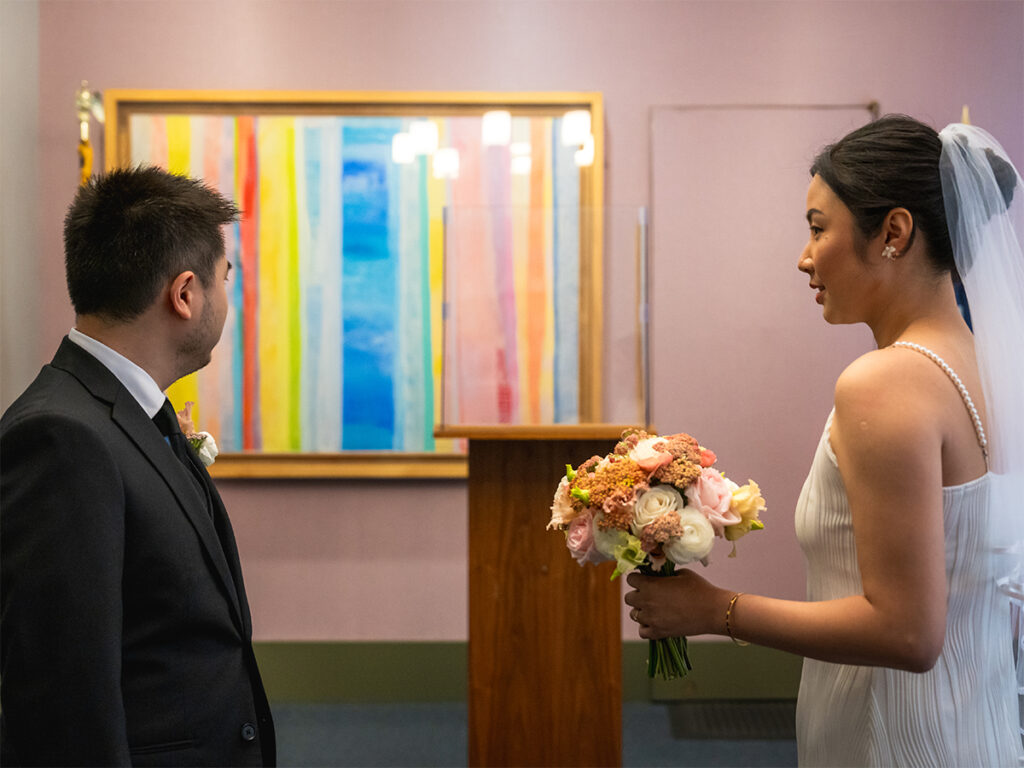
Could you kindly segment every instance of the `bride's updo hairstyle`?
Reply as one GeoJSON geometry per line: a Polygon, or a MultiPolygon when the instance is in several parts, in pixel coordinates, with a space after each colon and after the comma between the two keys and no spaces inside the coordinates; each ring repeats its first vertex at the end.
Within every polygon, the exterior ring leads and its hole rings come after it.
{"type": "MultiPolygon", "coordinates": [[[[887,212],[900,206],[911,213],[914,223],[910,244],[919,230],[927,243],[927,256],[938,273],[956,273],[948,223],[956,226],[958,215],[956,200],[944,201],[940,170],[942,142],[937,132],[929,126],[905,115],[887,115],[853,131],[834,144],[827,146],[815,159],[810,169],[811,176],[819,175],[851,212],[860,234],[866,239],[879,234],[887,212]]],[[[1013,167],[1001,157],[987,149],[985,153],[1005,203],[1009,207],[1018,179],[1013,167]]],[[[960,151],[968,151],[965,143],[960,151]]]]}
{"type": "Polygon", "coordinates": [[[858,128],[822,151],[815,159],[810,169],[811,176],[819,175],[851,212],[860,234],[866,239],[879,234],[888,211],[900,207],[907,209],[913,217],[912,243],[919,230],[927,243],[927,254],[934,268],[941,273],[956,271],[947,224],[939,168],[942,145],[937,132],[931,127],[905,115],[888,115],[858,128]]]}

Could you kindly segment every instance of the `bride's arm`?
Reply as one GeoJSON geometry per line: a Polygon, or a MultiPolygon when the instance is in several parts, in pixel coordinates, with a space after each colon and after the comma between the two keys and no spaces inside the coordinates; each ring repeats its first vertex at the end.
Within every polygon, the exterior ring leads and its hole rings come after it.
{"type": "MultiPolygon", "coordinates": [[[[837,600],[817,602],[787,601],[744,593],[735,604],[729,622],[735,637],[810,657],[840,663],[887,666],[917,671],[930,669],[941,650],[944,636],[947,594],[942,509],[942,415],[935,410],[945,404],[922,369],[901,356],[873,351],[850,366],[838,382],[831,440],[849,498],[864,594],[837,600]]],[[[689,570],[674,579],[630,575],[628,583],[640,589],[627,595],[627,603],[640,608],[641,638],[713,633],[726,634],[725,613],[734,592],[717,588],[689,570]]]]}

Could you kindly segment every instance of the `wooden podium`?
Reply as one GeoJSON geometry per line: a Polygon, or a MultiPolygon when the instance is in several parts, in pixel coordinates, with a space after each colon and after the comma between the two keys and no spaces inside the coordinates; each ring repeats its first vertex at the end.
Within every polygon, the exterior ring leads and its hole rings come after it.
{"type": "Polygon", "coordinates": [[[456,427],[438,432],[442,436],[469,437],[469,585],[468,756],[470,766],[617,766],[621,764],[621,636],[619,583],[610,581],[613,564],[579,566],[568,553],[562,532],[546,530],[552,498],[567,463],[578,465],[594,454],[604,455],[612,449],[625,427],[601,424],[536,427],[456,427]]]}

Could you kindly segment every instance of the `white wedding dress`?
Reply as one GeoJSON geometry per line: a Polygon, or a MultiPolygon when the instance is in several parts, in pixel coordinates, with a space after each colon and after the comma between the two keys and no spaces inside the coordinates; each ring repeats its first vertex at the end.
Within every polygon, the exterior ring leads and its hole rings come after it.
{"type": "MultiPolygon", "coordinates": [[[[799,763],[809,766],[1018,766],[1022,757],[1008,600],[997,589],[991,554],[985,544],[990,517],[989,500],[993,476],[989,473],[973,481],[943,490],[946,568],[949,591],[944,647],[933,669],[921,674],[879,667],[843,665],[808,659],[804,660],[796,718],[799,763]]],[[[808,601],[822,601],[863,594],[848,500],[829,441],[830,414],[796,508],[796,532],[807,562],[808,601]]]]}

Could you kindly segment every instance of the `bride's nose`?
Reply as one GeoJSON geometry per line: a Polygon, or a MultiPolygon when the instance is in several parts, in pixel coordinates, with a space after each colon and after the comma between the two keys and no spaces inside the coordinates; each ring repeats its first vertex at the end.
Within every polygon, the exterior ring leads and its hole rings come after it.
{"type": "Polygon", "coordinates": [[[813,262],[810,253],[810,244],[808,243],[801,252],[799,257],[797,266],[800,271],[810,274],[813,268],[813,262]]]}

